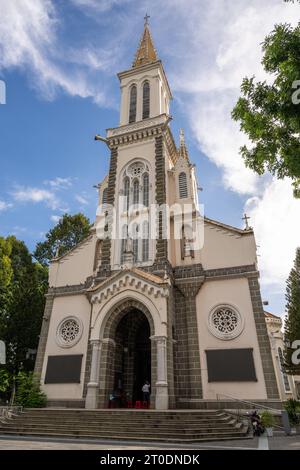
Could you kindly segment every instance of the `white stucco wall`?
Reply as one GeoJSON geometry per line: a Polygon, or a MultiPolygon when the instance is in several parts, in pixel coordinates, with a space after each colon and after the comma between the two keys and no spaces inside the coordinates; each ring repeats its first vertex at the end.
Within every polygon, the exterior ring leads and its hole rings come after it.
{"type": "Polygon", "coordinates": [[[250,294],[247,279],[241,278],[241,279],[212,281],[206,282],[201,288],[196,299],[199,342],[200,354],[200,361],[202,373],[203,395],[203,399],[215,399],[218,394],[227,394],[240,399],[265,399],[267,397],[255,325],[252,309],[250,294]],[[230,348],[253,348],[253,353],[257,382],[208,382],[206,355],[204,350],[213,349],[227,349],[230,348]],[[211,311],[217,304],[229,304],[236,308],[240,313],[244,320],[244,329],[238,337],[231,340],[223,340],[215,337],[208,329],[208,318],[211,311]]]}
{"type": "Polygon", "coordinates": [[[93,274],[93,270],[95,253],[95,248],[97,239],[95,233],[81,243],[74,249],[70,253],[59,259],[51,262],[49,272],[49,287],[56,287],[68,285],[76,285],[85,282],[87,278],[93,274]]]}
{"type": "Polygon", "coordinates": [[[76,295],[72,296],[56,297],[54,301],[52,313],[50,320],[49,332],[47,341],[41,378],[41,382],[42,388],[47,395],[48,399],[78,399],[82,398],[86,357],[89,331],[90,313],[91,307],[87,299],[84,295],[76,295]],[[78,384],[44,384],[47,364],[48,356],[59,355],[69,355],[72,354],[83,354],[80,383],[78,384]],[[57,328],[62,320],[69,316],[75,316],[81,320],[83,325],[83,332],[79,342],[72,347],[67,348],[61,347],[57,344],[56,339],[57,328]]]}

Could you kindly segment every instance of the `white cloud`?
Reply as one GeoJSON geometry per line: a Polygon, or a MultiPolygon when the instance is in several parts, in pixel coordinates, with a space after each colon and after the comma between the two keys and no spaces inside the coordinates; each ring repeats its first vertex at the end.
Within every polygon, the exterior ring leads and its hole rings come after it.
{"type": "Polygon", "coordinates": [[[79,203],[85,205],[89,204],[89,202],[85,196],[80,195],[76,195],[75,198],[79,203]]]}
{"type": "Polygon", "coordinates": [[[60,177],[56,177],[56,178],[52,180],[48,180],[44,182],[45,185],[49,185],[53,190],[56,190],[67,189],[71,187],[73,183],[72,182],[73,178],[71,177],[64,178],[60,177]]]}
{"type": "Polygon", "coordinates": [[[0,200],[0,212],[3,211],[4,211],[12,207],[13,205],[10,203],[8,203],[2,200],[0,200]]]}
{"type": "Polygon", "coordinates": [[[53,210],[59,208],[60,202],[57,198],[55,194],[51,191],[38,188],[28,187],[17,187],[12,193],[13,198],[17,201],[25,203],[28,202],[38,203],[43,202],[53,210]]]}
{"type": "Polygon", "coordinates": [[[50,219],[55,223],[58,223],[60,221],[61,217],[62,216],[56,215],[51,215],[50,219]]]}
{"type": "Polygon", "coordinates": [[[281,180],[272,179],[271,183],[267,185],[264,192],[261,197],[252,197],[246,202],[245,209],[251,218],[251,222],[254,226],[257,244],[259,245],[258,253],[260,254],[259,261],[262,277],[263,284],[272,284],[277,283],[284,284],[292,267],[295,254],[296,247],[300,245],[300,200],[292,198],[291,180],[287,179],[281,180]]]}
{"type": "Polygon", "coordinates": [[[8,68],[17,67],[24,69],[30,74],[30,84],[41,92],[46,99],[53,99],[59,89],[73,96],[79,96],[85,98],[90,97],[100,104],[105,104],[107,100],[103,86],[89,78],[86,68],[98,70],[102,66],[97,54],[101,55],[101,50],[96,52],[92,50],[86,55],[89,59],[88,64],[83,64],[73,67],[72,57],[81,53],[85,56],[86,51],[68,51],[68,46],[64,45],[62,53],[58,38],[62,20],[58,18],[57,6],[53,0],[0,0],[1,19],[0,24],[0,70],[8,68]]]}

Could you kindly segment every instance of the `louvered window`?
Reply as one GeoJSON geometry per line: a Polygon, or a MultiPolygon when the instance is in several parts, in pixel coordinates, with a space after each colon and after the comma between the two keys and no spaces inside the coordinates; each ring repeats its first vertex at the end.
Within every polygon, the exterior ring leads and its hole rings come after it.
{"type": "Polygon", "coordinates": [[[138,204],[139,202],[139,181],[137,180],[135,180],[133,184],[133,204],[138,204]]]}
{"type": "Polygon", "coordinates": [[[129,198],[130,186],[130,182],[128,177],[126,177],[124,181],[124,210],[127,211],[129,210],[129,198]]]}
{"type": "Polygon", "coordinates": [[[146,173],[143,177],[143,205],[146,207],[150,206],[149,205],[149,175],[146,173]]]}
{"type": "Polygon", "coordinates": [[[121,254],[120,258],[121,260],[121,264],[125,263],[124,262],[124,257],[126,245],[127,239],[127,225],[124,225],[122,228],[122,232],[121,249],[121,254]]]}
{"type": "Polygon", "coordinates": [[[136,114],[137,96],[137,89],[135,85],[134,84],[131,88],[130,93],[130,97],[129,116],[129,123],[135,122],[136,120],[136,114]]]}
{"type": "Polygon", "coordinates": [[[143,223],[143,229],[142,248],[142,261],[148,261],[149,257],[149,225],[147,221],[146,221],[144,222],[143,223]]]}
{"type": "Polygon", "coordinates": [[[187,177],[185,172],[181,172],[179,175],[179,197],[182,198],[187,198],[188,196],[187,181],[187,177]]]}
{"type": "Polygon", "coordinates": [[[143,86],[143,111],[142,118],[144,119],[149,118],[150,114],[150,87],[149,82],[145,82],[143,86]]]}

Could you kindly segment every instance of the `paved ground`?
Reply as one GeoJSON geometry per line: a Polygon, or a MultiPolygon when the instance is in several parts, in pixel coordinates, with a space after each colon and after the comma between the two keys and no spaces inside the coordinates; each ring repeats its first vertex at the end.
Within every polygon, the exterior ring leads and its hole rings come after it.
{"type": "Polygon", "coordinates": [[[163,449],[168,450],[200,449],[205,450],[214,449],[257,450],[300,450],[300,435],[296,436],[286,436],[283,434],[268,438],[264,436],[259,438],[227,441],[211,442],[194,445],[189,445],[175,446],[170,444],[166,444],[146,443],[138,442],[136,443],[104,441],[62,440],[48,439],[16,438],[0,436],[0,450],[93,450],[156,450],[163,449]]]}

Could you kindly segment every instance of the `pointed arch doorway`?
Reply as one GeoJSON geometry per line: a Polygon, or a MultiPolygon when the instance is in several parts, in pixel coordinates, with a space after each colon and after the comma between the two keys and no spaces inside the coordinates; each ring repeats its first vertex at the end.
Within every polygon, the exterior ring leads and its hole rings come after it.
{"type": "Polygon", "coordinates": [[[116,402],[116,406],[125,406],[126,400],[130,400],[133,404],[138,400],[142,400],[142,388],[143,384],[146,380],[150,382],[151,386],[151,407],[155,405],[156,362],[156,342],[150,339],[154,337],[154,325],[152,317],[147,308],[142,303],[135,301],[129,300],[116,307],[109,313],[104,329],[101,352],[99,376],[100,381],[99,400],[99,406],[104,409],[108,406],[110,394],[117,392],[120,398],[116,402]]]}
{"type": "Polygon", "coordinates": [[[150,328],[147,318],[140,310],[133,308],[120,320],[115,332],[115,358],[113,372],[114,377],[113,382],[113,387],[114,393],[118,394],[123,398],[115,401],[116,406],[125,406],[127,400],[134,403],[138,400],[142,400],[142,387],[145,381],[151,381],[151,351],[150,328]]]}

